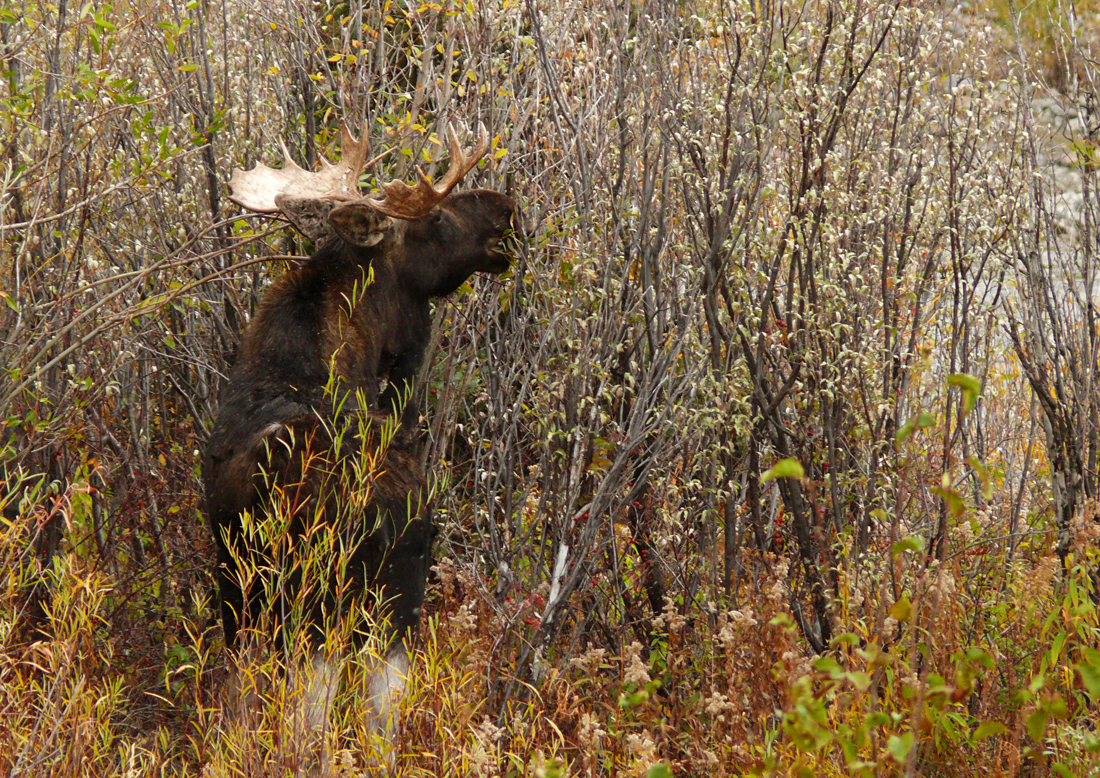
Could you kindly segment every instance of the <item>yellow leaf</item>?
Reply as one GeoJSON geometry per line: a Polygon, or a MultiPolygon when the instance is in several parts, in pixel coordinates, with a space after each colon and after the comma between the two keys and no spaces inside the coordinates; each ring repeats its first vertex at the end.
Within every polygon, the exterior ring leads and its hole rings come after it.
{"type": "Polygon", "coordinates": [[[911,603],[907,595],[903,594],[894,604],[890,610],[890,615],[898,621],[903,623],[909,620],[912,608],[911,603]]]}
{"type": "Polygon", "coordinates": [[[777,478],[793,478],[799,480],[804,478],[804,470],[800,463],[794,458],[787,458],[777,462],[773,467],[761,475],[761,482],[766,483],[777,478]]]}

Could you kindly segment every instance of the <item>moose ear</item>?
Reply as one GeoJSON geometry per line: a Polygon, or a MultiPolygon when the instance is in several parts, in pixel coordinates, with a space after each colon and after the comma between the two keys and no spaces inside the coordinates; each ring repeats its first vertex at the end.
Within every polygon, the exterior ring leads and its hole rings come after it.
{"type": "Polygon", "coordinates": [[[286,217],[298,231],[319,246],[332,237],[334,233],[328,222],[328,216],[337,204],[335,201],[315,198],[303,199],[280,194],[275,196],[275,202],[281,214],[286,217]]]}
{"type": "Polygon", "coordinates": [[[360,201],[341,205],[333,209],[328,218],[328,222],[334,232],[347,243],[363,247],[375,246],[382,241],[391,225],[389,217],[378,212],[364,202],[360,201]]]}

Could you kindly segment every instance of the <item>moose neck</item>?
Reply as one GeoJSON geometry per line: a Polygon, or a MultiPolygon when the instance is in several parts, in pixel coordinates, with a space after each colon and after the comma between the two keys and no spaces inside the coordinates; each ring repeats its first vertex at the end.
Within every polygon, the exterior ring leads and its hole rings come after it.
{"type": "Polygon", "coordinates": [[[237,372],[263,374],[268,390],[280,391],[279,386],[312,394],[327,384],[331,373],[350,386],[363,388],[371,404],[377,399],[379,369],[385,367],[387,345],[397,339],[403,348],[423,348],[423,344],[412,343],[413,333],[428,331],[429,305],[427,297],[414,297],[392,278],[394,271],[382,252],[353,251],[339,239],[326,244],[300,268],[287,273],[271,287],[242,343],[237,372]]]}
{"type": "Polygon", "coordinates": [[[437,263],[426,268],[422,268],[409,280],[410,284],[415,284],[424,299],[445,297],[452,294],[473,275],[472,262],[462,259],[453,259],[448,263],[437,263]]]}

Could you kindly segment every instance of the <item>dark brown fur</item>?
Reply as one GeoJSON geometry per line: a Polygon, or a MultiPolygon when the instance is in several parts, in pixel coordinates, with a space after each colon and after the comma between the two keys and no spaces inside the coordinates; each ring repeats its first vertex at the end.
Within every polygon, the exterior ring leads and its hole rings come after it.
{"type": "MultiPolygon", "coordinates": [[[[227,642],[232,645],[243,619],[254,624],[267,612],[277,628],[286,601],[268,602],[259,583],[242,592],[235,559],[261,560],[274,552],[272,546],[257,546],[242,530],[242,512],[261,514],[271,510],[276,492],[288,518],[287,539],[299,545],[319,531],[341,538],[355,548],[344,582],[351,598],[337,597],[331,592],[308,599],[307,620],[319,639],[323,630],[321,613],[344,612],[354,600],[373,594],[388,603],[382,615],[390,619],[395,637],[415,627],[423,598],[433,533],[430,509],[423,507],[425,480],[419,468],[419,445],[411,426],[418,414],[406,407],[403,425],[384,453],[377,448],[381,427],[396,423],[395,412],[407,398],[430,336],[430,299],[452,293],[475,272],[503,272],[509,262],[498,246],[510,229],[515,207],[510,199],[496,192],[477,190],[452,195],[423,219],[374,225],[369,243],[343,228],[299,269],[289,272],[272,286],[244,337],[207,446],[203,469],[209,519],[218,547],[218,580],[227,642]],[[352,483],[350,476],[362,448],[380,458],[382,466],[364,483],[352,483]],[[334,431],[350,424],[340,447],[334,431]]],[[[302,583],[294,556],[278,570],[290,584],[290,598],[302,583]]],[[[345,222],[359,213],[353,204],[337,207],[345,222]]]]}

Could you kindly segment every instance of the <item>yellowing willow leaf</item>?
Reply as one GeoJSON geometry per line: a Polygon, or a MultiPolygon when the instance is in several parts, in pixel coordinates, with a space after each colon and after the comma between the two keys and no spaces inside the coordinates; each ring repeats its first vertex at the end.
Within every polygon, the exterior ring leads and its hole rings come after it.
{"type": "Polygon", "coordinates": [[[959,387],[963,397],[963,411],[967,414],[973,410],[976,405],[981,389],[981,382],[978,378],[962,373],[956,373],[948,376],[948,382],[949,386],[955,386],[959,387]]]}
{"type": "Polygon", "coordinates": [[[767,483],[778,478],[794,478],[800,480],[804,478],[804,470],[801,464],[795,458],[788,458],[779,461],[770,469],[760,476],[762,483],[767,483]]]}

